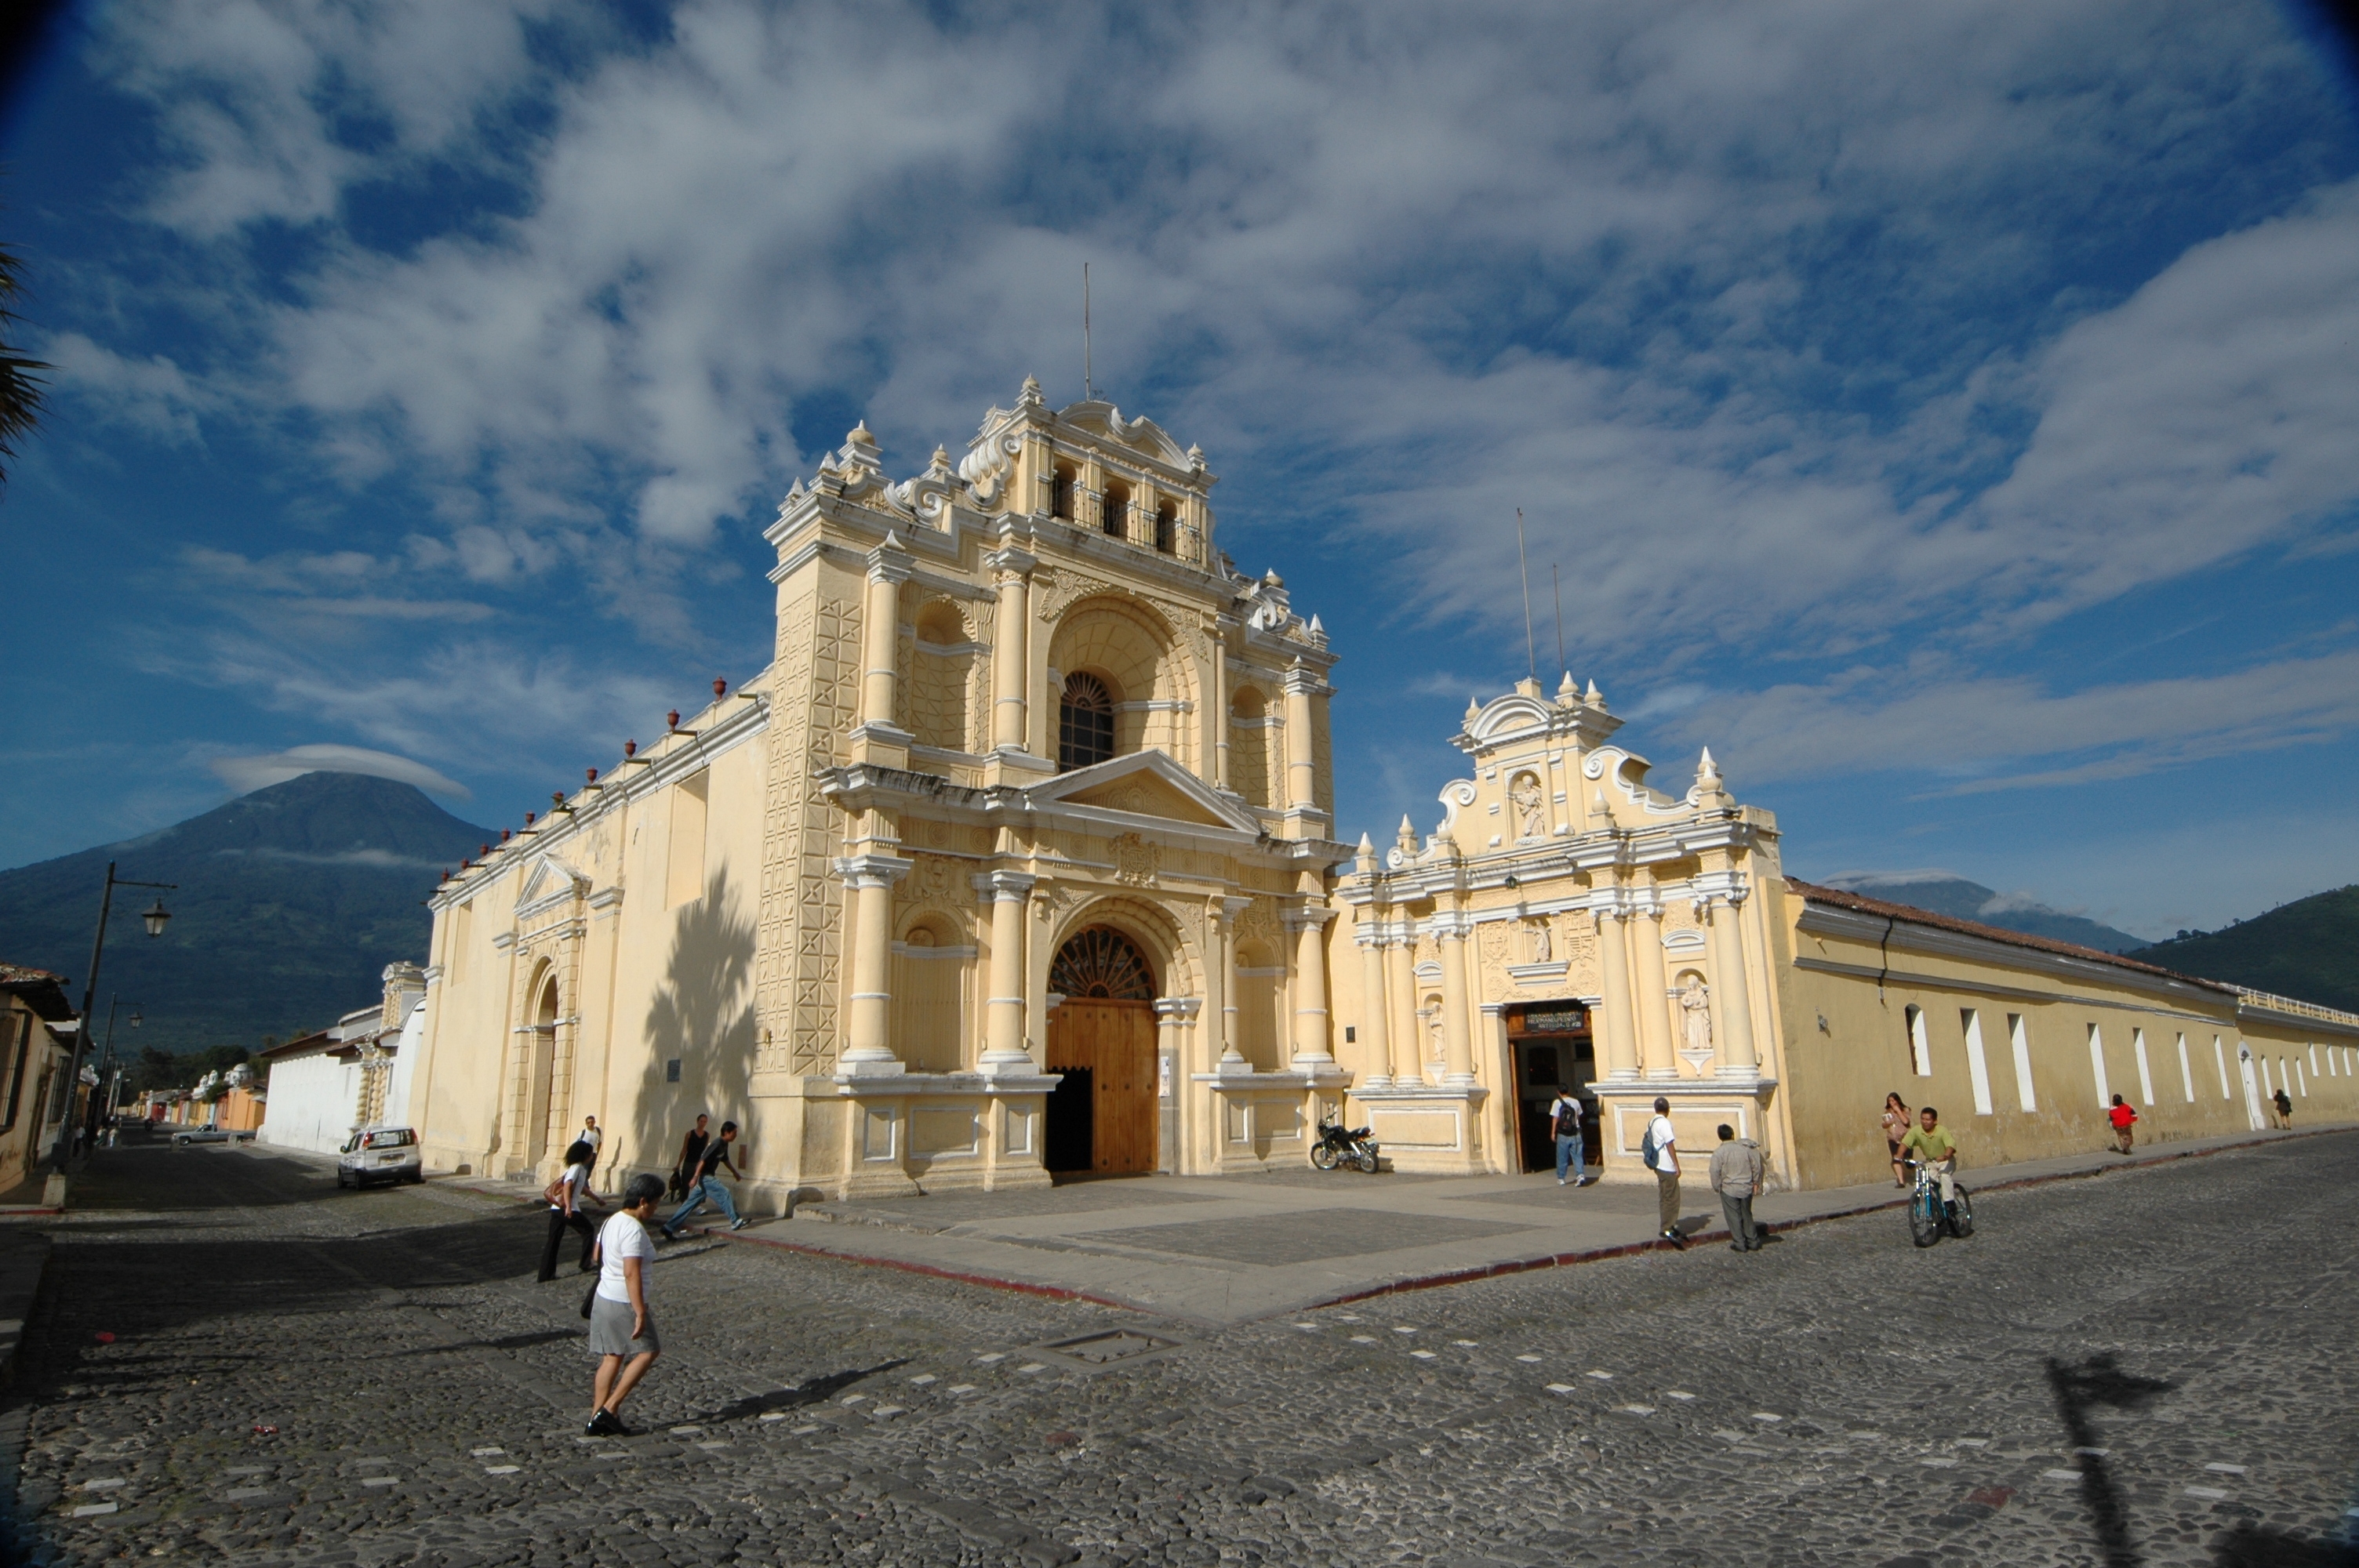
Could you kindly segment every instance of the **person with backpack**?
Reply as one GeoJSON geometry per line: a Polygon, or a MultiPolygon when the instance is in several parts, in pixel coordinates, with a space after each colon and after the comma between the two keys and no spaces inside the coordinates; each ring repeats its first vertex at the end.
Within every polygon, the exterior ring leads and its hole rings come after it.
{"type": "Polygon", "coordinates": [[[2120,1094],[2113,1094],[2108,1117],[2114,1132],[2118,1152],[2125,1156],[2132,1152],[2134,1141],[2133,1125],[2138,1119],[2135,1111],[2120,1094]]]}
{"type": "Polygon", "coordinates": [[[1566,1185],[1570,1170],[1575,1188],[1588,1184],[1590,1178],[1586,1176],[1582,1123],[1583,1114],[1581,1102],[1570,1087],[1561,1087],[1549,1109],[1551,1130],[1555,1141],[1557,1182],[1566,1185]]]}
{"type": "Polygon", "coordinates": [[[728,1157],[738,1130],[734,1121],[723,1121],[718,1135],[703,1147],[693,1171],[687,1175],[690,1185],[686,1200],[660,1228],[665,1240],[677,1240],[677,1228],[710,1199],[725,1215],[732,1231],[742,1229],[751,1221],[739,1216],[728,1190],[719,1178],[718,1172],[725,1168],[734,1179],[744,1179],[728,1157]]]}
{"type": "Polygon", "coordinates": [[[577,1141],[566,1152],[566,1169],[545,1189],[543,1196],[549,1205],[547,1236],[538,1275],[538,1282],[549,1282],[556,1279],[556,1265],[562,1237],[569,1228],[582,1236],[582,1253],[578,1272],[590,1271],[598,1231],[580,1206],[587,1188],[592,1154],[587,1143],[577,1141]]]}
{"type": "Polygon", "coordinates": [[[1658,1097],[1654,1102],[1654,1114],[1645,1132],[1640,1151],[1643,1162],[1656,1174],[1658,1185],[1659,1236],[1676,1248],[1683,1247],[1683,1237],[1680,1230],[1680,1170],[1674,1129],[1669,1118],[1669,1104],[1666,1098],[1658,1097]]]}

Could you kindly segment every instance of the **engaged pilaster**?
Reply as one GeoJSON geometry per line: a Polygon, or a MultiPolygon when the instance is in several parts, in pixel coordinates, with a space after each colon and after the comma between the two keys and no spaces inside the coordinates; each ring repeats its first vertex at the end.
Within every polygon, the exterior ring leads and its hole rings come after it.
{"type": "Polygon", "coordinates": [[[1288,911],[1284,919],[1296,936],[1295,1023],[1292,1065],[1299,1068],[1332,1067],[1333,1060],[1330,1041],[1325,926],[1337,912],[1326,905],[1308,905],[1288,911]]]}
{"type": "Polygon", "coordinates": [[[889,1033],[892,886],[912,868],[909,860],[871,852],[838,860],[835,869],[846,884],[853,932],[851,961],[852,992],[844,1048],[838,1059],[839,1071],[859,1075],[897,1075],[906,1069],[891,1050],[889,1033]]]}
{"type": "Polygon", "coordinates": [[[1034,1066],[1026,1042],[1027,1017],[1024,981],[1025,913],[1036,878],[1017,871],[996,871],[973,879],[977,890],[990,903],[990,954],[988,967],[984,1051],[979,1064],[986,1076],[1031,1072],[1034,1066]]]}
{"type": "Polygon", "coordinates": [[[1473,923],[1462,914],[1438,914],[1432,923],[1438,944],[1442,978],[1442,1028],[1445,1069],[1443,1082],[1448,1087],[1471,1086],[1478,1082],[1473,1065],[1465,949],[1473,923]]]}
{"type": "Polygon", "coordinates": [[[1029,577],[1038,563],[1030,554],[1008,546],[986,557],[984,563],[995,574],[997,598],[993,659],[993,743],[995,750],[1023,752],[1026,742],[1029,577]]]}
{"type": "Polygon", "coordinates": [[[883,750],[890,765],[905,765],[910,736],[894,723],[897,699],[899,586],[910,577],[915,563],[894,533],[888,533],[884,543],[869,553],[862,628],[862,696],[858,725],[853,732],[856,752],[864,756],[883,750]]]}
{"type": "Polygon", "coordinates": [[[1617,907],[1595,908],[1603,973],[1603,1037],[1600,1043],[1606,1078],[1616,1080],[1636,1080],[1639,1076],[1633,1015],[1625,912],[1617,907]]]}
{"type": "Polygon", "coordinates": [[[1669,989],[1666,957],[1662,944],[1663,908],[1658,901],[1651,900],[1637,910],[1636,996],[1637,1033],[1643,1075],[1648,1079],[1670,1079],[1678,1076],[1670,1033],[1669,989]]]}
{"type": "Polygon", "coordinates": [[[1741,907],[1745,892],[1741,884],[1700,901],[1708,920],[1712,958],[1712,994],[1718,1014],[1716,1076],[1751,1080],[1759,1076],[1759,1061],[1753,1035],[1741,907]]]}

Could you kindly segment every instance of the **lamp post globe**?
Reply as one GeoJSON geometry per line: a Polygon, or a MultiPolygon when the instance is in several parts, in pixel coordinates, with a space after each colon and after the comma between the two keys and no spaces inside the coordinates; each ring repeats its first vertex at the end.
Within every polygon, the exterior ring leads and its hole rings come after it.
{"type": "Polygon", "coordinates": [[[144,912],[141,917],[145,923],[148,935],[152,937],[158,937],[163,934],[166,925],[172,917],[170,913],[165,909],[159,897],[151,908],[144,912]]]}

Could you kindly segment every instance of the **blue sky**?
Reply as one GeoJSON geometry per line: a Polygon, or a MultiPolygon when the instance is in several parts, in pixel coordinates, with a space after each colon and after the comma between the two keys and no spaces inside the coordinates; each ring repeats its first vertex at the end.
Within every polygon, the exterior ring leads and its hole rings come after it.
{"type": "Polygon", "coordinates": [[[27,338],[55,366],[51,408],[0,505],[13,561],[4,864],[159,827],[311,759],[406,773],[473,821],[509,822],[768,651],[763,526],[787,486],[864,415],[905,472],[1036,373],[1058,401],[1080,395],[1078,272],[1093,263],[1099,385],[1210,455],[1224,546],[1248,571],[1277,568],[1343,651],[1335,715],[1343,827],[1431,827],[1459,712],[1524,673],[1513,512],[1527,514],[1545,679],[1556,675],[1549,568],[1561,571],[1567,663],[1630,720],[1622,736],[1680,788],[1709,743],[1740,796],[1778,812],[1799,875],[1940,868],[2158,935],[2358,879],[2359,121],[2343,56],[2301,11],[2264,5],[1160,5],[326,4],[123,2],[79,11],[3,124],[7,232],[27,266],[27,338]]]}

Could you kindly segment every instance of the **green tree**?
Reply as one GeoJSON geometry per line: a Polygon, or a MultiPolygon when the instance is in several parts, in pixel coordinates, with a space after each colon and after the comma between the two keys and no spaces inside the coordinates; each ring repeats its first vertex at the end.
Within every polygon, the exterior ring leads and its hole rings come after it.
{"type": "Polygon", "coordinates": [[[14,308],[22,292],[20,263],[11,249],[0,244],[0,485],[4,485],[22,440],[35,430],[42,404],[44,381],[33,373],[53,367],[26,356],[11,342],[19,319],[14,308]]]}

